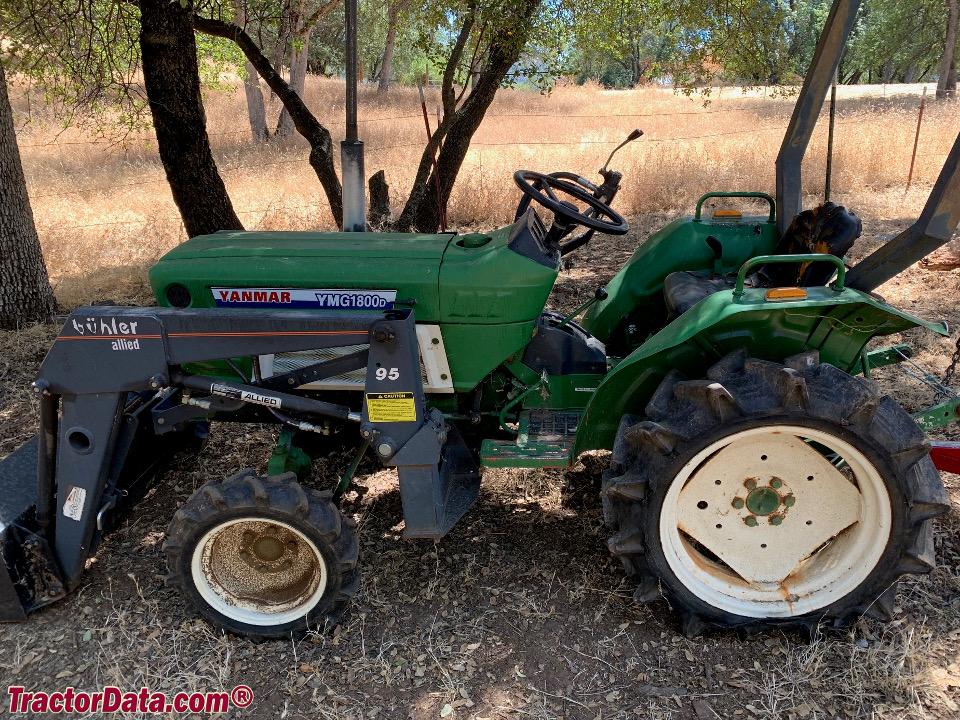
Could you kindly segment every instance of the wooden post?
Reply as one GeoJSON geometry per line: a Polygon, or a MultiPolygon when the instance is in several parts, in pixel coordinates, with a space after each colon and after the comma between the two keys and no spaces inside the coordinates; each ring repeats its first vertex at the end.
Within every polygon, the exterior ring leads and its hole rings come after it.
{"type": "Polygon", "coordinates": [[[922,94],[916,133],[914,146],[911,161],[905,193],[906,194],[910,189],[917,151],[921,127],[925,104],[925,99],[927,91],[926,85],[924,85],[922,94]]]}
{"type": "Polygon", "coordinates": [[[837,73],[835,73],[831,87],[829,114],[828,143],[827,154],[824,202],[830,202],[832,175],[834,140],[836,105],[837,79],[837,73]]]}

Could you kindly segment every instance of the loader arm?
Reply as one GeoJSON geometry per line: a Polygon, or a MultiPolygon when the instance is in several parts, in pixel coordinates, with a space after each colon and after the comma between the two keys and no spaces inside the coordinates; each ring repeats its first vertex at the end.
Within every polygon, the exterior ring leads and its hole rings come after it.
{"type": "MultiPolygon", "coordinates": [[[[123,483],[155,476],[161,463],[158,443],[182,433],[187,421],[248,406],[304,431],[321,431],[324,418],[356,423],[357,432],[386,464],[398,467],[408,536],[440,537],[472,504],[480,480],[455,430],[449,434],[441,412],[426,408],[413,310],[364,312],[88,307],[72,313],[43,363],[34,387],[41,397],[41,437],[0,465],[0,492],[18,502],[4,505],[0,531],[7,571],[0,579],[0,620],[19,620],[25,612],[52,602],[76,586],[88,557],[102,538],[105,521],[126,491],[123,483]],[[363,362],[367,368],[362,407],[337,405],[277,387],[278,383],[238,377],[237,381],[188,372],[189,364],[275,353],[323,349],[368,344],[370,349],[352,356],[352,362],[363,362]],[[140,464],[134,478],[125,469],[140,464]]],[[[168,457],[176,445],[161,448],[168,457]]]]}

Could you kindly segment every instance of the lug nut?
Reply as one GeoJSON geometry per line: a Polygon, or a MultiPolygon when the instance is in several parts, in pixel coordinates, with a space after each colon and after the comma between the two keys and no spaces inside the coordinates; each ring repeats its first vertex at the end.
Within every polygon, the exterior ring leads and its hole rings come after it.
{"type": "Polygon", "coordinates": [[[771,525],[778,526],[782,523],[783,519],[782,516],[776,515],[771,516],[769,521],[771,525]]]}
{"type": "Polygon", "coordinates": [[[774,478],[771,482],[771,487],[775,488],[776,489],[780,488],[784,484],[782,480],[778,478],[774,478]]]}
{"type": "Polygon", "coordinates": [[[735,498],[732,502],[732,506],[736,509],[742,509],[744,506],[744,501],[740,498],[735,498]]]}
{"type": "Polygon", "coordinates": [[[783,504],[787,507],[791,507],[795,505],[795,497],[791,494],[783,498],[783,504]]]}
{"type": "Polygon", "coordinates": [[[744,523],[749,527],[753,527],[757,526],[757,518],[751,515],[745,518],[744,523]]]}
{"type": "Polygon", "coordinates": [[[744,483],[745,487],[749,490],[754,490],[757,486],[757,482],[756,478],[747,478],[744,483]]]}

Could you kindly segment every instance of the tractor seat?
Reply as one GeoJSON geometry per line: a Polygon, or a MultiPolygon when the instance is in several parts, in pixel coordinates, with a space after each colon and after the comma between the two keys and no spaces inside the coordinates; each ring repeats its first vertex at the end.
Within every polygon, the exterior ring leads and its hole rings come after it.
{"type": "MultiPolygon", "coordinates": [[[[797,215],[774,249],[773,255],[821,253],[843,258],[862,232],[862,224],[859,218],[841,206],[828,202],[816,208],[804,211],[797,215]]],[[[708,296],[720,291],[734,289],[737,274],[726,275],[704,271],[679,271],[665,277],[663,291],[669,322],[678,317],[708,296]]],[[[745,287],[808,287],[824,285],[833,277],[834,267],[826,263],[772,263],[761,266],[758,271],[746,279],[745,287]]],[[[716,267],[721,265],[722,249],[715,237],[709,237],[708,242],[716,256],[716,267]]]]}
{"type": "Polygon", "coordinates": [[[705,298],[717,292],[734,289],[736,277],[729,275],[713,275],[709,273],[686,271],[672,273],[665,278],[663,289],[664,297],[668,312],[669,319],[672,320],[681,315],[705,298]]]}

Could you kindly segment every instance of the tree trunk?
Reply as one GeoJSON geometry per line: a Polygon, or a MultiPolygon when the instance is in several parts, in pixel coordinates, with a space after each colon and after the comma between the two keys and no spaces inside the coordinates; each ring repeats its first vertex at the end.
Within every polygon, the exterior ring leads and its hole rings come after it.
{"type": "Polygon", "coordinates": [[[3,66],[0,62],[0,329],[15,329],[29,322],[46,320],[56,309],[35,227],[16,139],[11,107],[9,102],[3,66]]]}
{"type": "Polygon", "coordinates": [[[888,84],[891,82],[893,74],[893,63],[892,59],[888,59],[883,67],[882,76],[882,84],[888,84]]]}
{"type": "Polygon", "coordinates": [[[269,132],[266,121],[265,106],[262,91],[259,84],[259,76],[251,62],[245,62],[245,69],[246,75],[244,81],[244,86],[247,104],[249,122],[254,143],[261,144],[269,140],[269,132]]]}
{"type": "Polygon", "coordinates": [[[182,7],[180,3],[167,0],[140,0],[141,18],[140,38],[144,83],[156,133],[159,153],[173,196],[189,236],[208,234],[221,230],[240,230],[244,228],[234,211],[210,149],[201,97],[196,48],[192,22],[192,7],[182,7]]]}
{"type": "Polygon", "coordinates": [[[333,148],[330,133],[313,115],[302,100],[280,76],[250,36],[234,24],[195,15],[192,20],[197,31],[234,41],[260,75],[281,101],[292,117],[296,130],[310,143],[311,149],[308,161],[315,171],[328,199],[331,212],[338,228],[342,228],[342,188],[333,163],[333,148]]]}
{"type": "Polygon", "coordinates": [[[949,9],[944,54],[941,62],[936,93],[936,99],[942,99],[955,94],[956,87],[955,76],[952,89],[950,85],[950,71],[955,62],[958,22],[960,18],[960,0],[949,0],[949,9]]]}
{"type": "MultiPolygon", "coordinates": [[[[294,11],[290,0],[284,0],[280,13],[280,21],[277,30],[277,43],[273,49],[273,53],[271,59],[271,64],[282,77],[283,67],[283,61],[287,50],[294,11]]],[[[271,90],[270,101],[274,100],[277,96],[272,87],[271,90]]]]}
{"type": "Polygon", "coordinates": [[[368,213],[368,222],[374,229],[379,230],[387,226],[392,218],[392,213],[389,195],[389,186],[386,181],[384,170],[380,170],[368,179],[368,185],[370,200],[370,205],[368,213]]]}
{"type": "MultiPolygon", "coordinates": [[[[304,95],[306,78],[309,41],[314,25],[296,28],[291,49],[291,58],[289,87],[302,99],[304,95]]],[[[292,136],[295,130],[293,121],[285,105],[281,111],[275,136],[283,138],[292,136]]]]}
{"type": "MultiPolygon", "coordinates": [[[[253,143],[261,144],[269,140],[269,132],[267,127],[264,101],[262,92],[259,83],[259,76],[251,63],[245,62],[244,88],[253,143]]],[[[242,2],[235,0],[234,5],[234,22],[240,27],[246,27],[246,16],[242,2]]]]}
{"type": "MultiPolygon", "coordinates": [[[[491,38],[485,66],[476,85],[458,111],[453,88],[453,78],[462,56],[463,46],[458,39],[447,65],[441,90],[444,106],[444,119],[433,138],[434,145],[444,140],[437,161],[442,207],[446,206],[471,141],[505,76],[519,57],[530,29],[531,19],[542,0],[523,0],[516,8],[513,21],[514,34],[491,38]]],[[[409,199],[395,226],[398,231],[408,231],[412,228],[420,232],[436,232],[439,226],[440,212],[436,195],[436,182],[431,167],[429,148],[425,148],[409,199]]],[[[469,18],[462,29],[469,36],[469,18]]]]}
{"type": "Polygon", "coordinates": [[[398,14],[398,2],[390,2],[388,5],[388,21],[385,45],[379,80],[378,91],[384,93],[389,90],[392,61],[395,49],[396,29],[398,14]]]}

